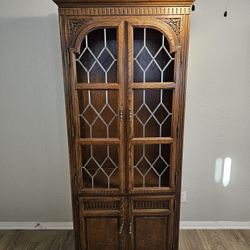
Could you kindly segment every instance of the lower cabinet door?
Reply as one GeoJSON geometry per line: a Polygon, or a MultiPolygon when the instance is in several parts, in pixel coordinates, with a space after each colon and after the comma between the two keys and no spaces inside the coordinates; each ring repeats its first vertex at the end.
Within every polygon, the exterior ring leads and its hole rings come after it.
{"type": "Polygon", "coordinates": [[[120,250],[124,249],[125,240],[124,229],[125,218],[124,217],[123,205],[123,199],[117,198],[84,198],[80,200],[80,233],[81,249],[88,250],[120,250]]]}
{"type": "Polygon", "coordinates": [[[131,198],[130,207],[130,227],[129,231],[131,239],[131,249],[136,250],[168,250],[172,249],[172,238],[173,234],[172,228],[173,218],[171,210],[173,203],[171,199],[163,199],[159,197],[149,198],[141,197],[131,198]]]}

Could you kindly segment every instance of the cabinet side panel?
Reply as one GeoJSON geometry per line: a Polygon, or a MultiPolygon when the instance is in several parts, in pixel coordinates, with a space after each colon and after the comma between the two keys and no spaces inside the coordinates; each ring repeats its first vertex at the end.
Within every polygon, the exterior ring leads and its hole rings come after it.
{"type": "Polygon", "coordinates": [[[76,198],[76,185],[75,181],[76,171],[76,163],[75,150],[74,137],[72,129],[73,121],[73,110],[72,91],[70,82],[69,69],[69,57],[67,49],[67,24],[65,16],[59,16],[61,42],[62,63],[63,67],[64,87],[65,97],[65,106],[66,110],[67,128],[68,142],[69,162],[70,168],[71,190],[72,205],[73,215],[74,228],[75,240],[75,249],[79,249],[80,244],[79,243],[79,226],[78,213],[79,215],[78,206],[78,202],[76,198]]]}
{"type": "Polygon", "coordinates": [[[184,125],[185,111],[186,85],[187,65],[188,53],[189,37],[190,15],[184,15],[182,19],[181,28],[181,42],[182,46],[180,62],[180,66],[179,81],[180,83],[178,87],[178,98],[177,96],[179,108],[178,121],[178,130],[176,131],[178,139],[177,142],[177,150],[176,154],[178,155],[176,165],[176,199],[175,204],[174,213],[173,244],[173,249],[178,250],[179,238],[179,234],[180,212],[180,200],[182,173],[182,168],[183,146],[184,125]]]}

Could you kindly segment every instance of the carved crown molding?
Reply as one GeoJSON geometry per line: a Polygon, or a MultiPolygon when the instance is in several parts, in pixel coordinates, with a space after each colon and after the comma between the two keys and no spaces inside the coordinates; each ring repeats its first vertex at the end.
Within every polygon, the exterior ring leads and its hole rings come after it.
{"type": "Polygon", "coordinates": [[[180,40],[181,24],[181,19],[179,18],[161,18],[162,22],[163,21],[170,26],[175,33],[178,39],[179,40],[180,40]]]}
{"type": "Polygon", "coordinates": [[[59,14],[62,15],[85,15],[95,16],[124,15],[159,15],[176,14],[181,15],[190,14],[190,7],[179,7],[175,6],[177,7],[121,7],[114,7],[92,8],[60,8],[59,10],[59,14]]]}

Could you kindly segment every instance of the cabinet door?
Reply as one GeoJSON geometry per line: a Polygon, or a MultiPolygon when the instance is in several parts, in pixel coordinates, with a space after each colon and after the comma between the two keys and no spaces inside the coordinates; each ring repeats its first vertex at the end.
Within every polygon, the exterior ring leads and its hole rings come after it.
{"type": "Polygon", "coordinates": [[[122,198],[87,197],[80,199],[80,225],[81,249],[92,250],[120,250],[125,249],[125,236],[124,232],[125,228],[125,220],[124,199],[122,198]]]}
{"type": "Polygon", "coordinates": [[[75,138],[77,166],[77,172],[76,176],[77,186],[77,192],[94,193],[105,194],[110,192],[115,193],[119,193],[124,191],[124,123],[123,119],[124,105],[124,84],[121,59],[123,55],[122,43],[123,27],[120,23],[113,21],[93,21],[89,23],[86,19],[84,27],[79,33],[75,40],[75,47],[71,51],[71,80],[73,92],[74,108],[74,128],[76,132],[75,138]]]}
{"type": "Polygon", "coordinates": [[[131,199],[130,206],[130,227],[129,231],[131,239],[131,249],[136,250],[150,250],[154,249],[161,250],[166,250],[171,249],[172,240],[172,236],[173,230],[171,230],[173,221],[172,214],[173,199],[164,197],[147,197],[135,197],[131,199]]]}
{"type": "Polygon", "coordinates": [[[128,31],[129,43],[129,76],[128,93],[129,99],[128,103],[129,115],[129,188],[130,192],[165,192],[174,191],[174,184],[176,164],[176,133],[177,123],[176,119],[178,110],[176,103],[176,99],[178,80],[178,60],[179,54],[177,48],[177,42],[169,28],[161,22],[153,19],[147,22],[143,21],[131,21],[128,31]]]}

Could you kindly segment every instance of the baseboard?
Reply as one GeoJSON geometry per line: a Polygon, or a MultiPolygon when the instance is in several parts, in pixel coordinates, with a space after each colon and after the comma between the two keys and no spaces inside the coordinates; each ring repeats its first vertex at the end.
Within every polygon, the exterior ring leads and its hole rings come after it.
{"type": "Polygon", "coordinates": [[[73,223],[71,222],[0,222],[0,230],[69,230],[73,229],[73,223]]]}
{"type": "MultiPolygon", "coordinates": [[[[71,222],[0,222],[0,230],[72,230],[73,228],[73,223],[71,222]]],[[[228,221],[181,221],[180,226],[181,229],[189,230],[190,229],[250,229],[250,221],[246,222],[228,221]]]]}
{"type": "Polygon", "coordinates": [[[180,226],[181,229],[250,229],[250,221],[245,222],[231,221],[181,221],[180,226]]]}

